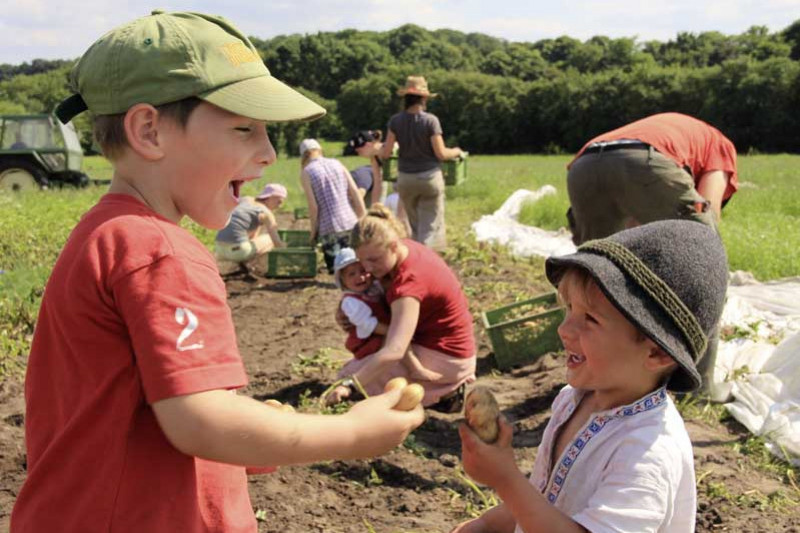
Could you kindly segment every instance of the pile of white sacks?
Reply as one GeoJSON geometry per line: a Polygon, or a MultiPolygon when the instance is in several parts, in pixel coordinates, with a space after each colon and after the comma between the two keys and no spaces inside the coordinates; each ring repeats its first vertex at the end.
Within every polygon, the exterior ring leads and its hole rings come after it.
{"type": "MultiPolygon", "coordinates": [[[[800,277],[777,280],[763,283],[756,280],[747,272],[732,272],[721,325],[724,339],[719,344],[712,393],[713,400],[727,402],[724,407],[752,433],[764,437],[773,453],[800,466],[800,277]]],[[[526,257],[536,255],[544,257],[575,252],[569,231],[563,228],[555,232],[520,224],[517,220],[522,205],[556,192],[554,187],[547,185],[536,191],[516,190],[495,213],[481,217],[472,227],[478,241],[486,241],[507,246],[513,255],[526,257]]]]}

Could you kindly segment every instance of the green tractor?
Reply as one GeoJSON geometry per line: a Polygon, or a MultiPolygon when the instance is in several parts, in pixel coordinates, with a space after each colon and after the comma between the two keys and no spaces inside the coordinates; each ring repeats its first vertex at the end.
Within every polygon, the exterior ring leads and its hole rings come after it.
{"type": "Polygon", "coordinates": [[[81,171],[83,154],[77,134],[71,122],[65,125],[52,115],[44,114],[33,115],[0,115],[0,190],[16,191],[55,186],[69,185],[84,187],[90,183],[89,177],[81,171]]]}

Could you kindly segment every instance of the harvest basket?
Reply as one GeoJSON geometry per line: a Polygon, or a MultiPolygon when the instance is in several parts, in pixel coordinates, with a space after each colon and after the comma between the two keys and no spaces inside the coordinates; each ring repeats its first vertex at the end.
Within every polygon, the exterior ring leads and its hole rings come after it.
{"type": "Polygon", "coordinates": [[[311,233],[307,230],[278,229],[278,235],[288,248],[306,248],[311,246],[310,239],[311,233]]]}
{"type": "Polygon", "coordinates": [[[462,156],[456,159],[444,161],[442,163],[442,169],[446,186],[447,185],[459,185],[465,181],[467,176],[467,161],[468,153],[464,152],[462,156]]]}
{"type": "MultiPolygon", "coordinates": [[[[468,153],[464,152],[462,157],[455,159],[441,162],[445,185],[459,185],[465,181],[467,176],[467,159],[468,153]]],[[[397,180],[397,156],[393,156],[384,160],[382,164],[383,180],[393,182],[397,180]]]]}
{"type": "Polygon", "coordinates": [[[558,304],[555,291],[526,300],[481,313],[483,325],[492,345],[496,364],[499,369],[507,369],[516,365],[526,364],[534,361],[544,354],[561,349],[562,345],[557,332],[558,325],[563,321],[565,310],[558,304]]]}
{"type": "Polygon", "coordinates": [[[383,181],[393,182],[397,182],[397,156],[392,155],[390,158],[382,160],[382,177],[383,181]]]}
{"type": "Polygon", "coordinates": [[[272,250],[268,253],[266,277],[274,278],[290,278],[315,277],[317,272],[317,253],[315,249],[310,247],[304,248],[281,248],[272,250]]]}

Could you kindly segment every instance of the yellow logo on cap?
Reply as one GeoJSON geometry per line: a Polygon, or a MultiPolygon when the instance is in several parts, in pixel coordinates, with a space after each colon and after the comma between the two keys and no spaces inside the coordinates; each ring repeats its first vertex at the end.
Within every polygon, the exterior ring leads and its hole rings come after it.
{"type": "Polygon", "coordinates": [[[226,44],[221,47],[229,62],[234,66],[238,66],[243,63],[254,62],[259,62],[261,61],[260,57],[240,41],[226,44]]]}

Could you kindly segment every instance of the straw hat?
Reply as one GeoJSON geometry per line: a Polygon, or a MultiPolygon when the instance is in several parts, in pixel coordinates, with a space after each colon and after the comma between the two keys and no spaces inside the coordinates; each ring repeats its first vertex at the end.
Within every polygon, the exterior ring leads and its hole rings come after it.
{"type": "Polygon", "coordinates": [[[422,76],[408,76],[406,82],[405,86],[398,89],[397,94],[401,96],[408,94],[412,94],[427,97],[435,97],[439,94],[429,92],[427,80],[422,76]]]}

